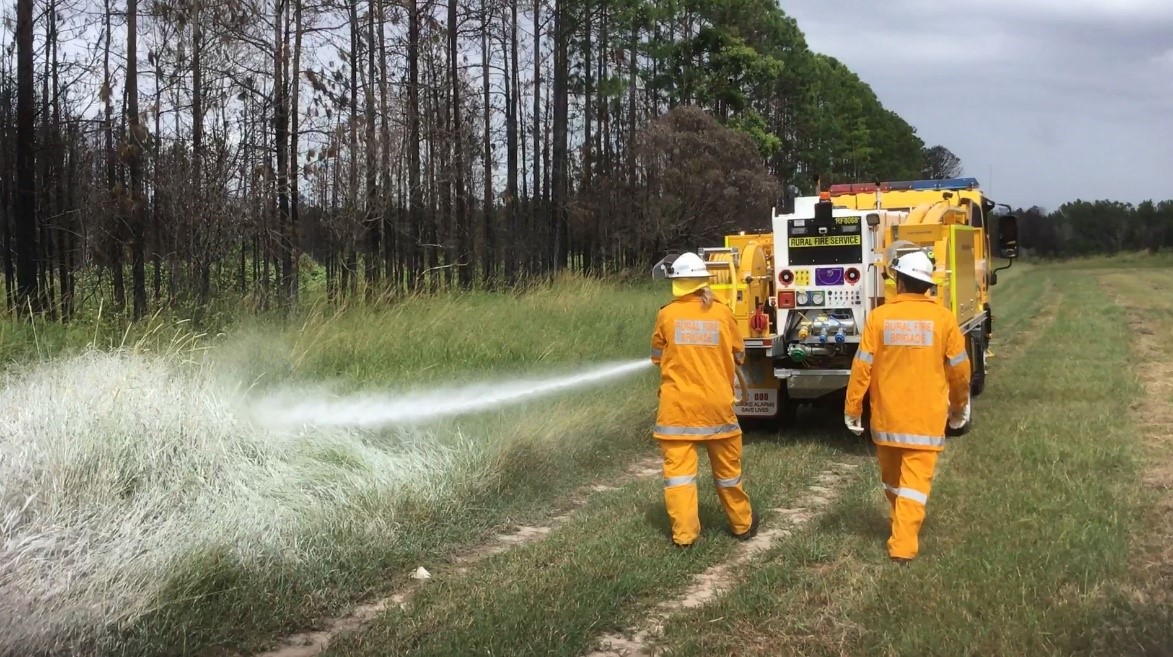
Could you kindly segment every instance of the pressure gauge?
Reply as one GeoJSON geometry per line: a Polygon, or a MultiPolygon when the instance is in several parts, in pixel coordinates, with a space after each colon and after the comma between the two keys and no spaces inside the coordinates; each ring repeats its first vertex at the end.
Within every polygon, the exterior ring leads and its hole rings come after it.
{"type": "Polygon", "coordinates": [[[797,305],[802,306],[808,305],[809,301],[809,296],[807,292],[803,291],[799,291],[796,296],[797,305]]]}

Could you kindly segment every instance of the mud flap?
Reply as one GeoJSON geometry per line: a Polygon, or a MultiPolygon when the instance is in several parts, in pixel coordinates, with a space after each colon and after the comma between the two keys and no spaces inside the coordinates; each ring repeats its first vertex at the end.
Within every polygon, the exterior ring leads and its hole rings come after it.
{"type": "Polygon", "coordinates": [[[773,373],[773,363],[769,357],[749,357],[742,367],[746,380],[748,395],[733,406],[736,414],[741,417],[768,419],[778,417],[781,402],[780,383],[773,373]]]}

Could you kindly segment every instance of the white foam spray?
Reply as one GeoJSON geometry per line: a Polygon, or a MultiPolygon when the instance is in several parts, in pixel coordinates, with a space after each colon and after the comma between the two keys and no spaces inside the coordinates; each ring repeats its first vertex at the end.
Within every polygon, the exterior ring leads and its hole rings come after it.
{"type": "Polygon", "coordinates": [[[305,399],[305,393],[284,393],[263,398],[252,408],[255,421],[274,427],[345,427],[374,428],[392,425],[413,424],[488,410],[627,376],[652,365],[648,358],[635,361],[605,364],[580,373],[552,378],[524,380],[505,380],[403,395],[361,394],[329,399],[305,399]]]}

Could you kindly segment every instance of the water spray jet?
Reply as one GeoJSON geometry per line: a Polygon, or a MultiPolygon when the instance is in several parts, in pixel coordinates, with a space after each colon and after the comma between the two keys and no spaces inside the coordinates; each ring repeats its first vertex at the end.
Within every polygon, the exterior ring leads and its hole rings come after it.
{"type": "Polygon", "coordinates": [[[647,358],[634,361],[601,365],[580,373],[549,378],[480,384],[400,395],[367,393],[328,399],[304,399],[304,393],[287,393],[269,396],[259,401],[251,410],[255,420],[262,424],[273,427],[300,427],[304,426],[374,428],[395,425],[414,424],[490,410],[624,377],[653,365],[647,358]]]}

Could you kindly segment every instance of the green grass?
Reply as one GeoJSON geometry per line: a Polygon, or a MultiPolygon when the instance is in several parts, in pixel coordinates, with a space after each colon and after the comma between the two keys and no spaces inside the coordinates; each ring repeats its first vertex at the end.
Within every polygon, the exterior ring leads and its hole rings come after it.
{"type": "MultiPolygon", "coordinates": [[[[693,550],[680,551],[671,546],[659,477],[629,484],[616,491],[595,495],[571,522],[554,530],[544,541],[493,557],[464,578],[446,572],[424,587],[405,610],[390,610],[365,632],[343,638],[330,648],[329,655],[380,655],[393,654],[432,655],[577,655],[592,649],[600,633],[619,631],[643,619],[652,605],[687,588],[692,576],[729,556],[737,543],[725,533],[726,525],[710,481],[700,485],[703,537],[693,550]]],[[[832,447],[838,441],[823,433],[825,444],[756,442],[746,446],[745,475],[753,504],[763,513],[773,506],[794,501],[809,480],[833,459],[844,457],[832,447]]],[[[768,515],[763,526],[778,520],[768,515]]]]}
{"type": "MultiPolygon", "coordinates": [[[[745,573],[742,587],[718,604],[679,618],[668,628],[668,655],[802,654],[813,655],[1163,654],[1150,651],[1173,646],[1171,613],[1137,595],[1131,565],[1151,528],[1144,514],[1153,497],[1138,485],[1145,456],[1130,408],[1143,393],[1136,384],[1130,343],[1121,327],[1121,310],[1097,286],[1097,272],[1053,266],[1022,267],[1012,284],[996,289],[1000,314],[989,388],[975,404],[975,429],[948,447],[929,504],[919,561],[903,569],[892,567],[877,546],[887,533],[880,496],[873,485],[859,484],[801,540],[778,551],[766,564],[745,573]]],[[[1168,270],[1129,271],[1149,285],[1168,270]]]]}
{"type": "Polygon", "coordinates": [[[1153,254],[1146,251],[1134,252],[1124,252],[1113,255],[1103,255],[1075,258],[1054,259],[1032,258],[1031,263],[1037,266],[1072,270],[1077,269],[1082,271],[1091,270],[1109,269],[1166,268],[1173,267],[1173,254],[1167,250],[1153,254]]]}
{"type": "MultiPolygon", "coordinates": [[[[657,655],[1155,655],[1173,646],[1168,500],[1140,480],[1173,452],[1137,423],[1145,392],[1139,374],[1146,363],[1173,359],[1173,270],[1163,255],[1066,263],[1018,263],[994,287],[994,356],[985,394],[975,402],[975,429],[950,443],[939,467],[917,562],[899,569],[887,560],[885,508],[874,463],[827,409],[780,436],[749,434],[744,457],[747,491],[760,510],[792,505],[829,463],[846,459],[861,465],[822,514],[735,572],[735,588],[704,607],[670,617],[657,655]],[[1137,317],[1148,327],[1143,345],[1128,321],[1137,317]]],[[[652,371],[633,380],[532,405],[433,425],[431,437],[466,451],[438,494],[374,495],[354,499],[344,522],[322,517],[318,530],[300,537],[298,558],[243,562],[230,546],[212,546],[182,563],[162,585],[158,610],[100,643],[110,654],[190,654],[260,644],[398,588],[418,564],[433,571],[406,609],[389,609],[367,628],[336,640],[329,655],[583,655],[605,634],[640,624],[656,604],[681,594],[692,576],[728,559],[735,551],[701,459],[703,540],[692,551],[678,552],[670,545],[659,477],[636,480],[590,497],[543,540],[485,559],[458,575],[450,560],[514,523],[544,524],[581,484],[612,478],[641,455],[657,454],[648,434],[655,402],[652,371]],[[379,519],[390,531],[371,531],[359,518],[379,519]]],[[[234,318],[209,336],[188,340],[173,317],[131,332],[130,342],[154,352],[179,344],[208,347],[215,368],[263,387],[328,380],[340,388],[400,388],[571,368],[584,362],[643,357],[655,309],[667,299],[663,289],[570,280],[517,295],[478,293],[403,300],[385,308],[308,309],[292,320],[234,318]]],[[[0,324],[0,357],[17,364],[78,351],[98,333],[100,345],[118,341],[120,333],[97,324],[39,331],[33,348],[29,324],[0,324]]],[[[327,447],[316,455],[330,473],[363,468],[352,450],[327,447]]],[[[375,434],[389,447],[404,436],[375,434]]]]}
{"type": "MultiPolygon", "coordinates": [[[[952,443],[942,461],[922,538],[922,558],[905,569],[893,568],[882,549],[887,529],[877,473],[870,460],[848,481],[833,508],[753,563],[737,569],[737,588],[709,605],[671,617],[656,655],[801,655],[1155,654],[1173,638],[1170,610],[1158,595],[1171,581],[1148,581],[1136,564],[1151,559],[1153,519],[1147,516],[1154,494],[1138,486],[1147,456],[1132,418],[1142,392],[1135,375],[1136,357],[1114,298],[1102,293],[1097,276],[1122,275],[1138,290],[1159,289],[1168,272],[1157,267],[1121,270],[1098,265],[1091,270],[1051,265],[1018,265],[996,288],[995,356],[986,394],[975,405],[975,430],[952,443]]],[[[677,595],[690,576],[729,556],[731,541],[709,545],[686,557],[673,552],[640,515],[661,513],[654,484],[647,481],[595,501],[571,523],[542,542],[498,558],[463,578],[431,584],[407,611],[390,611],[368,630],[341,640],[330,655],[585,654],[601,635],[640,623],[654,604],[677,595]]],[[[820,450],[838,443],[832,417],[824,430],[807,428],[746,449],[745,467],[754,473],[749,490],[770,505],[793,503],[812,472],[833,457],[820,450]]],[[[1159,306],[1151,320],[1164,319],[1168,306],[1159,306]]],[[[708,516],[718,519],[711,499],[708,516]]]]}

